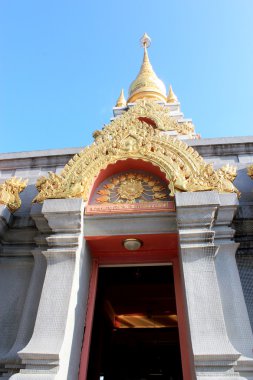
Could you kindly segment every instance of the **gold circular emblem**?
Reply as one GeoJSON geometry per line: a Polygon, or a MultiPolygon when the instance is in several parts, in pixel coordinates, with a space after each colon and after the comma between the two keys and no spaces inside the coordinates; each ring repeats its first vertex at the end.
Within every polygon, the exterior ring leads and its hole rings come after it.
{"type": "Polygon", "coordinates": [[[128,201],[132,201],[135,199],[139,198],[142,194],[144,190],[142,185],[141,181],[134,179],[128,179],[128,180],[121,183],[117,191],[121,198],[123,199],[127,199],[128,201]]]}
{"type": "Polygon", "coordinates": [[[96,200],[97,203],[139,203],[157,201],[161,201],[168,200],[169,196],[166,190],[166,184],[162,183],[159,179],[152,176],[146,173],[132,171],[128,172],[124,172],[120,173],[116,176],[111,177],[96,193],[100,195],[96,200]]]}

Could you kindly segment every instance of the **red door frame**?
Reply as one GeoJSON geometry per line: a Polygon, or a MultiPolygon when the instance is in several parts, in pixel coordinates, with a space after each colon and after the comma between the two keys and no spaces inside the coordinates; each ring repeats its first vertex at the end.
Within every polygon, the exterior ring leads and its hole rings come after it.
{"type": "MultiPolygon", "coordinates": [[[[178,320],[178,325],[180,345],[182,369],[183,373],[183,380],[192,380],[196,378],[193,363],[193,358],[189,327],[186,309],[186,304],[184,290],[180,270],[178,253],[168,256],[165,262],[158,259],[157,264],[172,264],[173,268],[174,282],[175,289],[178,320]]],[[[103,254],[103,259],[100,257],[95,257],[93,258],[87,307],[85,329],[80,363],[79,376],[79,380],[87,380],[87,375],[92,329],[96,297],[98,275],[98,271],[100,266],[124,265],[125,263],[121,257],[103,254]]],[[[155,262],[148,254],[148,257],[144,258],[140,261],[138,258],[138,262],[133,261],[132,265],[145,264],[154,264],[155,262]]]]}
{"type": "Polygon", "coordinates": [[[95,306],[97,286],[98,274],[99,265],[98,260],[94,259],[93,258],[91,273],[88,299],[87,306],[86,319],[84,335],[81,356],[79,372],[79,380],[86,380],[88,367],[90,346],[92,331],[93,318],[95,306]]]}

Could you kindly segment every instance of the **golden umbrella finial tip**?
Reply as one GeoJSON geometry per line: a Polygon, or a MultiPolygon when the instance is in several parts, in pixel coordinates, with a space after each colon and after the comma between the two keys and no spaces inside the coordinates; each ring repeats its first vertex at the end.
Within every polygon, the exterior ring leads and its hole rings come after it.
{"type": "Polygon", "coordinates": [[[149,47],[151,43],[151,38],[147,35],[149,34],[145,33],[144,34],[140,40],[142,47],[147,48],[149,47]]]}

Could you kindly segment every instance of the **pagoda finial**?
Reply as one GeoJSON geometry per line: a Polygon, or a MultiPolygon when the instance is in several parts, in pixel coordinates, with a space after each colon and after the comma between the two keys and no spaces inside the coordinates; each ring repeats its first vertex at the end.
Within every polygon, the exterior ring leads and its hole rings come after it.
{"type": "Polygon", "coordinates": [[[151,38],[146,34],[148,33],[144,33],[144,34],[140,40],[141,44],[144,48],[148,48],[149,47],[151,43],[151,38]]]}
{"type": "Polygon", "coordinates": [[[127,103],[131,103],[137,101],[135,100],[146,98],[150,98],[159,101],[166,102],[166,89],[164,83],[158,78],[153,69],[148,57],[147,48],[151,45],[151,40],[149,36],[145,33],[140,40],[141,44],[144,49],[144,53],[142,65],[140,69],[139,73],[136,78],[132,83],[129,89],[129,94],[128,98],[127,103]]]}
{"type": "Polygon", "coordinates": [[[124,93],[123,88],[120,93],[119,97],[116,103],[116,106],[114,107],[125,107],[126,105],[126,101],[124,95],[124,93]]]}
{"type": "Polygon", "coordinates": [[[169,91],[167,98],[167,103],[173,103],[178,102],[178,98],[177,97],[173,91],[172,87],[170,84],[169,91]]]}

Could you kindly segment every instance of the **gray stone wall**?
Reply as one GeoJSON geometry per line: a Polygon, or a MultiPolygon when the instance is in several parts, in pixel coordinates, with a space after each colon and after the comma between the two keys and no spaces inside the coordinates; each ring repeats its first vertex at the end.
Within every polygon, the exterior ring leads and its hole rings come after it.
{"type": "Polygon", "coordinates": [[[33,259],[29,257],[24,257],[14,258],[10,256],[8,257],[0,257],[0,303],[1,307],[0,318],[0,358],[6,357],[14,344],[17,335],[20,322],[30,280],[33,266],[33,259]]]}
{"type": "Polygon", "coordinates": [[[247,312],[248,312],[252,330],[253,332],[253,255],[251,251],[251,253],[246,251],[246,253],[244,252],[240,249],[236,256],[241,281],[245,299],[247,307],[247,312]]]}

